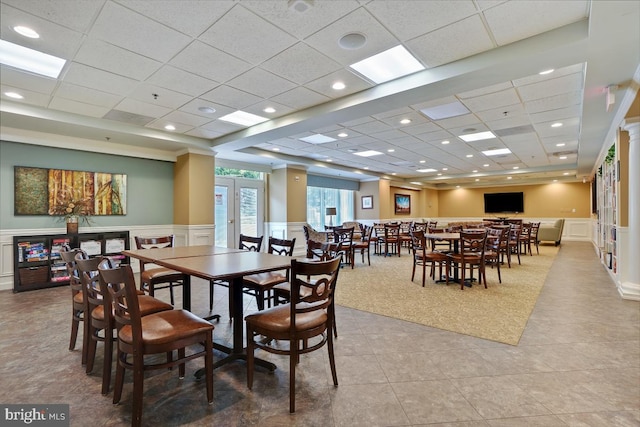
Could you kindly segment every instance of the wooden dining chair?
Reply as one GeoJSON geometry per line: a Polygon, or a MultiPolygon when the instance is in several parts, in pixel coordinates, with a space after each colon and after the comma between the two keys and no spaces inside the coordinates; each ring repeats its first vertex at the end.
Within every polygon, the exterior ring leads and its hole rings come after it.
{"type": "Polygon", "coordinates": [[[213,401],[213,325],[188,311],[180,309],[164,311],[143,315],[139,300],[141,296],[137,294],[133,272],[130,266],[112,267],[104,259],[98,266],[101,283],[107,288],[109,300],[112,304],[117,333],[117,361],[113,403],[119,403],[123,389],[125,369],[133,370],[132,417],[132,426],[142,426],[143,392],[144,373],[149,370],[164,369],[179,365],[179,377],[184,379],[186,362],[203,356],[206,375],[206,384],[207,400],[210,405],[213,401]],[[177,358],[167,357],[166,361],[145,357],[158,354],[172,354],[177,350],[177,358]],[[195,349],[187,355],[186,347],[195,349]]]}
{"type": "Polygon", "coordinates": [[[341,261],[340,256],[327,261],[306,261],[292,260],[290,280],[291,286],[291,301],[287,304],[277,306],[264,311],[245,316],[247,343],[247,386],[251,390],[253,386],[254,372],[254,353],[257,348],[276,354],[287,355],[289,359],[289,388],[290,412],[295,413],[295,387],[296,369],[300,356],[327,346],[329,360],[334,386],[338,385],[334,354],[332,329],[335,317],[333,300],[341,261]],[[280,345],[284,341],[290,342],[288,347],[280,345]]]}
{"type": "Polygon", "coordinates": [[[500,268],[502,263],[501,258],[503,248],[505,247],[509,229],[504,227],[498,228],[490,228],[487,229],[487,236],[484,257],[485,270],[487,266],[496,267],[499,280],[501,284],[501,272],[500,268]]]}
{"type": "MultiPolygon", "coordinates": [[[[140,260],[140,289],[146,291],[149,295],[154,296],[156,290],[168,288],[170,293],[170,300],[172,305],[175,305],[174,294],[174,287],[184,285],[186,279],[184,274],[167,268],[156,266],[148,269],[147,265],[153,265],[151,263],[140,260]]],[[[174,246],[174,235],[155,237],[147,237],[135,236],[135,241],[137,249],[161,248],[174,246]]]]}
{"type": "Polygon", "coordinates": [[[464,231],[460,232],[459,252],[448,254],[452,263],[459,265],[460,271],[460,279],[461,289],[464,289],[466,277],[466,270],[469,269],[469,279],[473,281],[473,274],[474,270],[478,270],[478,283],[484,281],[485,288],[487,288],[486,276],[484,266],[484,253],[487,235],[486,229],[481,231],[464,231]]]}
{"type": "Polygon", "coordinates": [[[396,252],[399,258],[401,254],[400,245],[400,224],[388,224],[384,224],[384,234],[382,238],[382,241],[384,245],[384,253],[386,257],[396,252]]]}
{"type": "MultiPolygon", "coordinates": [[[[88,325],[87,356],[86,371],[87,375],[93,371],[96,352],[98,342],[103,342],[104,348],[102,383],[102,394],[106,395],[110,389],[114,334],[113,330],[115,326],[110,297],[104,285],[100,283],[98,268],[101,262],[106,265],[110,265],[110,259],[97,257],[89,258],[85,252],[81,251],[76,255],[75,259],[86,297],[86,308],[89,315],[87,319],[88,325]]],[[[173,306],[148,295],[144,295],[144,291],[140,291],[139,304],[139,311],[144,315],[162,311],[172,310],[173,306]]]]}
{"type": "Polygon", "coordinates": [[[435,280],[436,265],[438,267],[439,277],[442,277],[442,270],[444,265],[446,278],[445,281],[448,286],[449,280],[449,275],[450,271],[449,264],[449,258],[447,254],[436,250],[428,250],[427,240],[424,231],[420,230],[410,230],[411,242],[411,248],[413,256],[413,264],[411,280],[414,280],[417,267],[422,267],[422,286],[425,287],[426,267],[430,266],[430,276],[435,280]]]}
{"type": "Polygon", "coordinates": [[[344,252],[345,261],[353,267],[354,263],[353,251],[354,237],[353,239],[354,231],[354,227],[334,227],[333,230],[333,243],[340,243],[342,248],[344,252]]]}
{"type": "Polygon", "coordinates": [[[361,234],[361,238],[354,241],[351,247],[352,253],[351,257],[352,261],[353,261],[351,265],[353,270],[355,262],[355,256],[356,252],[360,252],[362,259],[362,263],[364,263],[364,257],[365,251],[367,254],[367,262],[370,267],[370,253],[371,239],[373,228],[372,226],[363,225],[361,234]]]}
{"type": "Polygon", "coordinates": [[[521,264],[521,260],[520,255],[521,251],[520,244],[521,246],[520,238],[522,230],[522,226],[516,223],[512,223],[511,222],[507,242],[508,249],[509,248],[508,252],[509,268],[511,265],[511,255],[515,253],[517,256],[519,265],[521,264]]]}
{"type": "MultiPolygon", "coordinates": [[[[272,291],[273,286],[285,282],[289,281],[289,269],[284,270],[273,271],[249,275],[243,278],[243,292],[250,295],[254,296],[256,299],[258,310],[264,310],[265,306],[265,301],[267,301],[268,307],[271,307],[273,298],[272,291]]],[[[268,253],[289,257],[293,256],[296,240],[295,238],[289,240],[285,239],[278,239],[273,237],[269,237],[268,242],[268,253]]]]}
{"type": "Polygon", "coordinates": [[[71,321],[72,319],[69,349],[72,352],[75,348],[80,322],[83,323],[81,361],[82,366],[86,365],[87,355],[88,323],[84,321],[86,316],[85,307],[85,299],[82,282],[79,274],[75,260],[75,255],[81,252],[80,248],[71,249],[67,244],[61,248],[60,255],[65,264],[67,272],[69,276],[69,281],[71,292],[72,312],[71,321]]]}

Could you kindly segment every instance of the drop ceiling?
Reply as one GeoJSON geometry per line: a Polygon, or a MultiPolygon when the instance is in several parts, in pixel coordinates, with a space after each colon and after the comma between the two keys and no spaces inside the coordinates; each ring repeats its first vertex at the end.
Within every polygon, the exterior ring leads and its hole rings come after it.
{"type": "Polygon", "coordinates": [[[414,1],[328,1],[324,0],[186,1],[97,0],[77,1],[1,0],[1,39],[66,59],[67,63],[58,79],[42,77],[2,65],[0,115],[2,140],[69,146],[85,150],[171,158],[187,150],[213,150],[218,158],[274,167],[293,165],[318,173],[362,180],[381,178],[439,188],[590,179],[602,153],[612,142],[612,131],[622,115],[625,101],[637,90],[640,59],[640,1],[414,1]],[[426,68],[422,71],[377,85],[350,70],[351,64],[401,44],[426,68]],[[237,109],[270,119],[246,128],[219,119],[237,109]],[[431,118],[422,111],[449,104],[461,107],[465,113],[447,118],[431,118]],[[364,36],[366,42],[360,48],[342,48],[340,38],[353,33],[364,36]],[[489,130],[496,138],[466,143],[459,136],[489,130]],[[15,25],[29,26],[40,34],[40,39],[28,39],[13,31],[15,25]],[[336,141],[315,144],[300,140],[320,133],[336,141]],[[511,154],[487,157],[481,151],[508,148],[511,154]],[[607,88],[618,100],[607,109],[607,88]],[[20,101],[8,98],[4,93],[14,91],[24,96],[20,101]],[[369,157],[355,155],[370,149],[383,154],[369,157]],[[341,90],[331,88],[337,80],[347,86],[341,90]],[[176,130],[164,130],[170,123],[176,130]],[[539,75],[550,68],[554,73],[539,75]]]}

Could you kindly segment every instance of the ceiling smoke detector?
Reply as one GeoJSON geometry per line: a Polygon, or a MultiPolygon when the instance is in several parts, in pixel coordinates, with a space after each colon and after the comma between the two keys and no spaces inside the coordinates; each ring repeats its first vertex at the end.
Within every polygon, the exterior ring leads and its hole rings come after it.
{"type": "Polygon", "coordinates": [[[308,9],[312,7],[312,0],[289,0],[288,5],[289,9],[293,10],[299,13],[303,13],[307,11],[308,9]]]}

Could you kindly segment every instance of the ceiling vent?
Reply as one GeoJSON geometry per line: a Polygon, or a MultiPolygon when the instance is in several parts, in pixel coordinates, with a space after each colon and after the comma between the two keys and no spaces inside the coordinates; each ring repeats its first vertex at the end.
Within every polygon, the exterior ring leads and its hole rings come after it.
{"type": "Polygon", "coordinates": [[[107,113],[103,118],[116,121],[142,126],[146,125],[155,119],[154,117],[150,117],[118,110],[112,110],[107,113]]]}
{"type": "Polygon", "coordinates": [[[560,151],[552,153],[551,152],[551,156],[555,157],[568,156],[577,155],[577,151],[567,150],[569,151],[560,151]]]}
{"type": "Polygon", "coordinates": [[[294,12],[302,13],[306,12],[308,9],[312,7],[312,1],[310,0],[289,0],[288,5],[289,9],[296,11],[294,12]]]}
{"type": "Polygon", "coordinates": [[[524,125],[520,126],[493,131],[494,134],[499,137],[504,137],[517,135],[531,133],[536,132],[532,125],[524,125]]]}

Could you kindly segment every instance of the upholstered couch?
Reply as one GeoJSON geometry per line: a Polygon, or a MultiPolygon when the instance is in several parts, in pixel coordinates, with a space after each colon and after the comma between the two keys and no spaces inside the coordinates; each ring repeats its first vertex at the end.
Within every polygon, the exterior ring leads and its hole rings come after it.
{"type": "Polygon", "coordinates": [[[538,232],[538,242],[547,241],[553,241],[557,247],[560,244],[565,220],[562,218],[555,221],[554,225],[541,225],[538,232]]]}

